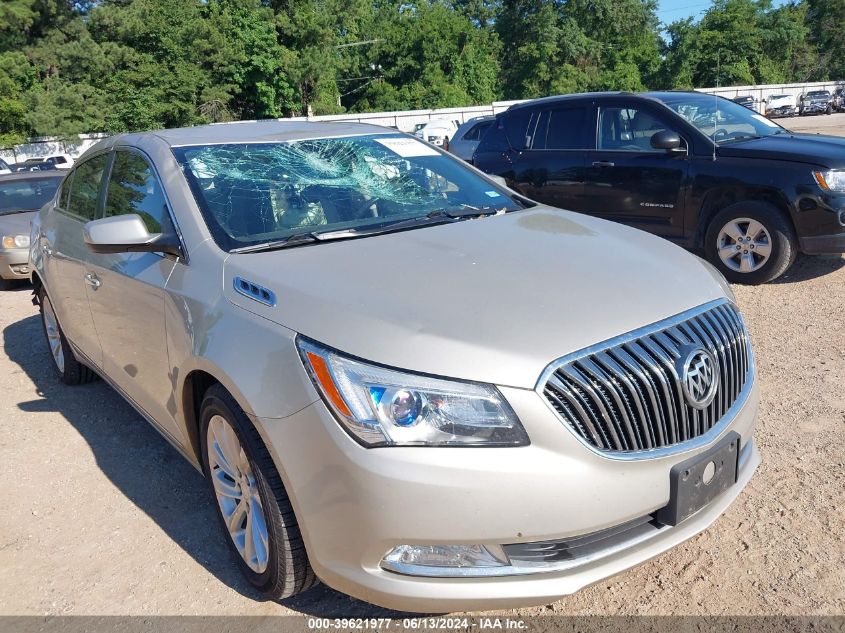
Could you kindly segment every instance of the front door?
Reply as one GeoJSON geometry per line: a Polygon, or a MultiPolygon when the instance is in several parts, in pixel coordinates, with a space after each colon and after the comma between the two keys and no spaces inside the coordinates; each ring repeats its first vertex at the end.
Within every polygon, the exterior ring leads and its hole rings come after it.
{"type": "MultiPolygon", "coordinates": [[[[152,418],[179,443],[185,442],[174,421],[173,388],[166,344],[164,288],[176,262],[171,258],[153,253],[125,253],[121,254],[91,254],[86,272],[95,280],[89,287],[88,297],[95,325],[102,345],[104,370],[117,387],[152,418]]],[[[144,156],[134,151],[118,150],[115,154],[105,197],[105,217],[127,214],[138,214],[144,221],[150,233],[175,234],[162,187],[154,171],[144,156]]]]}
{"type": "Polygon", "coordinates": [[[584,194],[587,204],[583,210],[593,215],[620,222],[668,238],[683,238],[683,210],[689,161],[686,154],[673,153],[651,148],[651,137],[658,132],[672,129],[663,119],[660,113],[640,103],[615,103],[598,109],[597,137],[594,151],[590,152],[587,161],[584,194]]]}

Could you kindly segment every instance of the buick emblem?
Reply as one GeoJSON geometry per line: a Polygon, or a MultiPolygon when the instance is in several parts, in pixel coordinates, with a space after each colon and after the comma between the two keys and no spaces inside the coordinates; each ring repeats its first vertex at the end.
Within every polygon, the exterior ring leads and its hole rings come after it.
{"type": "Polygon", "coordinates": [[[678,368],[685,397],[689,405],[697,409],[704,409],[713,401],[718,386],[719,378],[716,359],[709,351],[700,346],[692,346],[682,349],[678,368]]]}

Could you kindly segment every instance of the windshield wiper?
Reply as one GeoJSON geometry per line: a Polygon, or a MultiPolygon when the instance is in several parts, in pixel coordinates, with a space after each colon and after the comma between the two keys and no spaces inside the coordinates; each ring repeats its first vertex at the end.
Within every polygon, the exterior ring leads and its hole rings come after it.
{"type": "Polygon", "coordinates": [[[371,228],[355,228],[297,233],[280,240],[232,249],[229,253],[238,254],[262,252],[275,250],[317,242],[356,238],[398,231],[409,228],[455,222],[463,219],[484,217],[498,213],[499,209],[488,207],[479,208],[467,205],[460,210],[437,209],[424,215],[387,223],[371,228]]]}
{"type": "Polygon", "coordinates": [[[318,234],[311,232],[297,233],[283,239],[275,241],[254,245],[236,248],[229,251],[231,253],[237,254],[261,252],[281,249],[293,246],[297,246],[318,241],[318,234]]]}
{"type": "Polygon", "coordinates": [[[37,211],[39,209],[21,208],[12,208],[10,209],[0,210],[0,215],[8,215],[22,213],[37,211]]]}

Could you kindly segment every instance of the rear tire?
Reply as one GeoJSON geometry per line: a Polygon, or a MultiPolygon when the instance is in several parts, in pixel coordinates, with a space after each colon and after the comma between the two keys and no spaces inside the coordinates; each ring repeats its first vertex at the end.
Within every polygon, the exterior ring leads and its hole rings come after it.
{"type": "Polygon", "coordinates": [[[38,291],[38,300],[43,330],[48,344],[48,350],[53,361],[52,365],[61,381],[68,385],[79,385],[91,382],[97,378],[97,374],[77,360],[59,324],[48,295],[42,287],[38,291]]]}
{"type": "Polygon", "coordinates": [[[797,241],[790,222],[777,208],[767,202],[743,201],[729,206],[717,214],[709,224],[704,241],[705,256],[730,282],[752,285],[762,284],[775,279],[783,274],[795,260],[797,253],[797,241]]]}
{"type": "Polygon", "coordinates": [[[252,423],[231,395],[220,384],[209,387],[201,406],[201,442],[204,470],[215,498],[218,515],[228,543],[244,576],[259,591],[271,599],[284,599],[310,589],[319,582],[310,565],[292,505],[270,454],[252,423]]]}

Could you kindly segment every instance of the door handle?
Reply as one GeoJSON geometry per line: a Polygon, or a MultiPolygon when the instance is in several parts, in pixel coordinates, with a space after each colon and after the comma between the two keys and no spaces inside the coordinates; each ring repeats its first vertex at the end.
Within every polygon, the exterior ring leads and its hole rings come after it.
{"type": "Polygon", "coordinates": [[[94,289],[98,289],[101,285],[101,281],[95,274],[91,273],[85,273],[85,282],[94,289]]]}
{"type": "Polygon", "coordinates": [[[596,161],[592,163],[592,166],[602,168],[610,167],[614,167],[614,163],[609,161],[596,161]]]}

